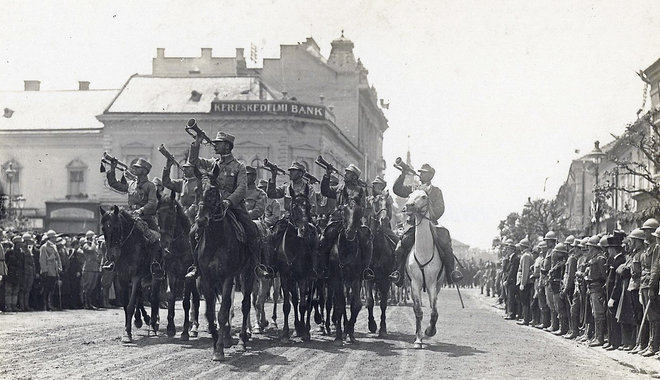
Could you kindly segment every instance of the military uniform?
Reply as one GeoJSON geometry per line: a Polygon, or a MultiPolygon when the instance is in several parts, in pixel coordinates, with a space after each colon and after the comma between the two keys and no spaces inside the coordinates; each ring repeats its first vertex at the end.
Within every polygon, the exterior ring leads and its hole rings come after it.
{"type": "MultiPolygon", "coordinates": [[[[594,320],[595,330],[594,339],[590,346],[603,346],[606,326],[606,298],[604,286],[607,278],[607,257],[602,251],[598,251],[587,263],[588,272],[585,277],[585,281],[587,285],[587,293],[590,298],[594,320]]],[[[599,248],[599,240],[598,236],[592,236],[586,245],[599,248]]]]}
{"type": "MultiPolygon", "coordinates": [[[[376,212],[380,212],[379,208],[383,199],[385,200],[385,209],[386,217],[380,222],[382,230],[389,240],[395,245],[398,243],[399,237],[391,230],[392,211],[393,199],[387,190],[378,194],[373,194],[367,197],[367,205],[365,214],[368,220],[367,225],[371,227],[376,212]]],[[[386,186],[386,182],[381,177],[377,177],[372,183],[372,185],[379,184],[386,186]]]]}
{"type": "Polygon", "coordinates": [[[281,217],[281,207],[279,202],[275,199],[268,198],[266,192],[268,185],[268,181],[264,180],[259,180],[259,188],[266,194],[266,198],[263,219],[264,223],[271,229],[281,217]]]}
{"type": "MultiPolygon", "coordinates": [[[[196,177],[177,179],[171,179],[170,172],[170,166],[165,166],[162,175],[162,183],[164,187],[180,194],[179,200],[184,212],[191,222],[192,223],[198,211],[197,204],[201,198],[201,181],[196,177]]],[[[192,166],[188,161],[184,166],[192,166]]]]}
{"type": "Polygon", "coordinates": [[[640,330],[634,351],[635,353],[648,348],[650,328],[648,314],[654,311],[648,310],[649,304],[649,293],[653,255],[656,245],[655,239],[652,235],[660,225],[656,219],[652,218],[644,222],[641,228],[647,234],[645,242],[646,247],[640,256],[640,265],[641,269],[640,278],[640,287],[639,291],[641,304],[643,309],[642,316],[646,315],[641,322],[640,326],[640,330]]]}
{"type": "Polygon", "coordinates": [[[652,234],[656,239],[656,243],[653,247],[651,253],[651,267],[649,277],[648,300],[648,309],[646,313],[649,326],[649,341],[647,351],[650,357],[655,354],[660,347],[660,298],[659,294],[660,274],[660,245],[657,244],[660,239],[660,226],[652,234]]]}
{"type": "MultiPolygon", "coordinates": [[[[432,224],[437,226],[438,220],[444,213],[445,207],[442,192],[439,188],[429,183],[423,183],[416,187],[405,185],[404,183],[406,175],[402,172],[393,185],[393,192],[398,196],[407,199],[414,190],[423,190],[427,194],[428,204],[429,218],[432,224]]],[[[442,227],[442,233],[435,233],[434,238],[435,244],[440,248],[441,258],[444,269],[446,281],[451,284],[453,282],[451,274],[454,270],[455,260],[451,243],[451,239],[447,230],[442,227]]],[[[400,285],[405,267],[405,259],[414,244],[415,233],[414,226],[405,231],[395,251],[396,260],[398,271],[401,278],[397,284],[400,285]]],[[[417,171],[426,171],[435,173],[435,170],[426,163],[417,171]]]]}
{"type": "Polygon", "coordinates": [[[526,237],[519,244],[524,249],[520,258],[519,265],[516,277],[516,284],[518,287],[520,303],[521,303],[523,320],[521,324],[524,325],[528,325],[531,321],[531,301],[533,288],[534,284],[531,278],[533,264],[534,264],[532,255],[530,249],[530,242],[526,237]]]}

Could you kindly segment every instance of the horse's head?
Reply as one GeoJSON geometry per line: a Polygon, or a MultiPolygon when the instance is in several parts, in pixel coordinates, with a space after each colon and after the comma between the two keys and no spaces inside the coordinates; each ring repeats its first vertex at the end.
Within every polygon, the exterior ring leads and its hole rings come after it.
{"type": "Polygon", "coordinates": [[[169,197],[161,197],[158,202],[157,210],[158,224],[160,228],[161,236],[161,242],[166,249],[170,245],[175,233],[177,218],[177,203],[175,199],[176,194],[173,190],[169,197]]]}
{"type": "Polygon", "coordinates": [[[380,194],[374,197],[371,205],[373,209],[373,214],[371,218],[376,227],[381,227],[385,224],[388,217],[388,194],[386,191],[384,194],[380,194]]]}
{"type": "Polygon", "coordinates": [[[354,199],[350,199],[346,205],[340,206],[343,224],[345,230],[346,238],[349,240],[354,240],[356,236],[358,228],[361,226],[362,208],[354,199]]]}
{"type": "Polygon", "coordinates": [[[408,214],[420,214],[424,215],[428,210],[428,203],[429,205],[428,197],[425,191],[421,190],[416,190],[411,193],[406,203],[405,207],[408,214]]]}
{"type": "Polygon", "coordinates": [[[308,197],[304,194],[298,194],[291,199],[290,212],[290,217],[291,223],[297,227],[299,237],[303,237],[305,233],[306,227],[311,221],[311,203],[308,197]]]}
{"type": "Polygon", "coordinates": [[[106,248],[106,256],[110,261],[114,261],[120,256],[123,234],[122,217],[119,208],[115,205],[110,212],[106,212],[103,208],[100,208],[101,214],[101,228],[104,236],[106,248]]]}

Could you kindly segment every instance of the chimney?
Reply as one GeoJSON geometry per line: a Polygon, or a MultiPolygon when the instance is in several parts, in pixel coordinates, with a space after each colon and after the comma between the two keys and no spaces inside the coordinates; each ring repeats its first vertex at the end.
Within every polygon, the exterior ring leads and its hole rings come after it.
{"type": "Polygon", "coordinates": [[[212,48],[201,48],[201,57],[204,58],[209,58],[209,60],[212,56],[212,48]]]}
{"type": "Polygon", "coordinates": [[[24,80],[24,90],[27,91],[39,91],[40,89],[40,81],[36,80],[24,80]]]}
{"type": "Polygon", "coordinates": [[[164,48],[157,48],[157,58],[161,59],[164,58],[165,50],[164,48]]]}
{"type": "Polygon", "coordinates": [[[88,91],[89,89],[90,82],[88,81],[79,81],[79,91],[88,91]]]}
{"type": "Polygon", "coordinates": [[[236,58],[235,56],[236,64],[236,69],[237,75],[245,75],[247,71],[246,61],[244,55],[244,49],[242,48],[236,48],[236,58]]]}

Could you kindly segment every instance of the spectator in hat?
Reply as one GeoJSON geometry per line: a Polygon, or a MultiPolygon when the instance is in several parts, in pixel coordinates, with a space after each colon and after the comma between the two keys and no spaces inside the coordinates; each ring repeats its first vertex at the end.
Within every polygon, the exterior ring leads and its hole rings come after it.
{"type": "Polygon", "coordinates": [[[86,239],[82,246],[82,251],[84,255],[84,262],[82,270],[83,307],[90,310],[97,309],[94,305],[95,297],[95,292],[99,284],[101,276],[101,253],[97,244],[94,238],[94,234],[88,232],[86,239]]]}
{"type": "Polygon", "coordinates": [[[18,304],[18,294],[22,284],[23,270],[23,255],[20,248],[22,241],[21,236],[14,236],[12,239],[13,247],[6,252],[5,257],[7,268],[7,274],[5,280],[5,311],[12,312],[19,311],[18,304]]]}
{"type": "Polygon", "coordinates": [[[29,233],[24,233],[22,236],[22,244],[20,245],[20,249],[23,256],[23,280],[21,288],[19,292],[19,303],[23,311],[32,311],[29,300],[33,285],[36,275],[34,259],[32,248],[33,248],[34,242],[32,235],[29,233]]]}
{"type": "Polygon", "coordinates": [[[44,310],[51,310],[55,309],[53,302],[54,293],[58,284],[59,277],[62,270],[62,266],[58,249],[55,243],[57,239],[56,231],[50,230],[45,234],[45,240],[40,249],[40,274],[43,284],[43,296],[44,310]]]}

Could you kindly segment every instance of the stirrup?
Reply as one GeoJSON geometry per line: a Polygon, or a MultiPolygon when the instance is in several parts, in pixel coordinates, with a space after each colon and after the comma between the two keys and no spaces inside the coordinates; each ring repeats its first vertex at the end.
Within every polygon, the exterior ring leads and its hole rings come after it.
{"type": "Polygon", "coordinates": [[[198,277],[197,268],[195,265],[191,265],[188,269],[188,273],[185,276],[185,278],[191,279],[196,278],[198,277]]]}
{"type": "Polygon", "coordinates": [[[391,281],[396,283],[400,281],[401,279],[401,275],[399,271],[397,270],[393,271],[388,277],[391,281]]]}
{"type": "Polygon", "coordinates": [[[164,279],[165,275],[161,265],[157,261],[153,261],[150,266],[150,271],[152,275],[153,279],[160,280],[164,279]]]}
{"type": "Polygon", "coordinates": [[[364,280],[368,281],[372,281],[375,277],[375,275],[374,271],[370,268],[366,268],[363,272],[362,275],[364,280]]]}
{"type": "Polygon", "coordinates": [[[115,264],[114,261],[110,261],[109,263],[103,266],[102,267],[103,270],[106,270],[110,272],[114,272],[115,268],[115,264]]]}
{"type": "Polygon", "coordinates": [[[271,279],[275,277],[274,269],[271,267],[260,263],[254,268],[254,272],[257,277],[262,278],[271,279]]]}

